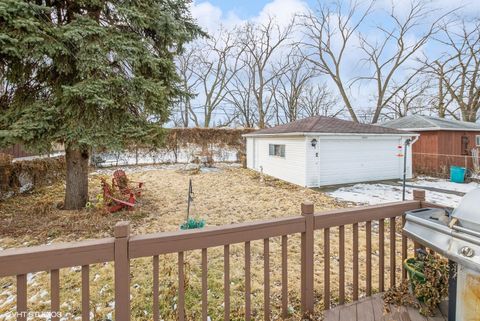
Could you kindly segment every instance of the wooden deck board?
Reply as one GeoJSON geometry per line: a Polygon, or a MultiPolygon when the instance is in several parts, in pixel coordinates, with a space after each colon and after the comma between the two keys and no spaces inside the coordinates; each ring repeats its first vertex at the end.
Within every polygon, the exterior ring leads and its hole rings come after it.
{"type": "Polygon", "coordinates": [[[325,321],[447,321],[448,306],[445,301],[441,304],[440,309],[435,310],[435,316],[427,318],[419,314],[418,310],[411,307],[401,307],[391,306],[390,313],[385,313],[382,294],[377,294],[377,295],[344,305],[338,306],[325,312],[325,321]]]}
{"type": "Polygon", "coordinates": [[[357,304],[352,304],[347,306],[346,306],[342,309],[340,309],[339,318],[340,321],[348,321],[357,320],[357,304]]]}
{"type": "Polygon", "coordinates": [[[382,299],[380,295],[376,295],[372,297],[372,304],[374,315],[374,320],[377,321],[383,321],[385,320],[384,313],[384,304],[382,299]]]}
{"type": "Polygon", "coordinates": [[[357,306],[357,319],[362,320],[373,320],[375,319],[374,314],[372,302],[372,301],[369,297],[369,299],[358,303],[357,306]]]}

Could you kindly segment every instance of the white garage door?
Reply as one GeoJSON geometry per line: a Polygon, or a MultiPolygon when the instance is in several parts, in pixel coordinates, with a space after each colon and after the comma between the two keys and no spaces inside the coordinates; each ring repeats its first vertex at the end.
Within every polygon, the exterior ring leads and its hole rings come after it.
{"type": "Polygon", "coordinates": [[[398,156],[398,146],[400,143],[400,138],[384,139],[378,139],[370,138],[348,140],[346,139],[320,139],[320,159],[319,166],[320,186],[370,181],[392,179],[400,178],[402,171],[402,158],[398,156]]]}

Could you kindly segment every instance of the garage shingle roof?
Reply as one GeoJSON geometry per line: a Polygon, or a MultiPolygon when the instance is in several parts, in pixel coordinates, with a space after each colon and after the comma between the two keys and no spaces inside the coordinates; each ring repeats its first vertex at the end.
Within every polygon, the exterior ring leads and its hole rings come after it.
{"type": "Polygon", "coordinates": [[[445,130],[480,131],[480,125],[476,123],[453,120],[439,118],[427,116],[419,115],[410,115],[387,122],[381,125],[392,128],[408,130],[412,131],[445,130]]]}
{"type": "Polygon", "coordinates": [[[406,134],[405,130],[399,130],[375,125],[363,124],[331,117],[321,116],[314,116],[270,128],[258,130],[249,135],[262,135],[296,133],[323,133],[368,134],[406,134]]]}

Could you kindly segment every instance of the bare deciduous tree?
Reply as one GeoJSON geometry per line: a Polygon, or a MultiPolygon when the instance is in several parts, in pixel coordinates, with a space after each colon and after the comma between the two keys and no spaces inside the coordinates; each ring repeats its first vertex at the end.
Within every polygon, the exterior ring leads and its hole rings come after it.
{"type": "Polygon", "coordinates": [[[237,72],[228,86],[228,95],[226,96],[226,100],[234,110],[230,110],[232,120],[236,120],[243,126],[247,128],[254,128],[258,118],[255,108],[253,90],[254,90],[252,77],[248,77],[248,73],[242,72],[237,72]]]}
{"type": "Polygon", "coordinates": [[[182,125],[184,127],[189,127],[189,121],[192,116],[192,108],[191,101],[195,94],[195,90],[199,83],[199,79],[195,75],[191,67],[196,59],[195,54],[199,49],[195,46],[190,46],[184,50],[183,54],[178,56],[177,61],[177,71],[180,77],[180,86],[185,94],[175,105],[177,118],[173,120],[176,126],[182,125]]]}
{"type": "Polygon", "coordinates": [[[276,121],[277,124],[291,122],[297,120],[300,114],[300,100],[307,86],[317,74],[308,62],[306,58],[299,51],[297,47],[294,47],[276,67],[278,78],[272,87],[271,91],[274,98],[276,121]]]}
{"type": "Polygon", "coordinates": [[[428,71],[434,74],[438,81],[438,102],[437,106],[440,117],[448,113],[457,118],[457,111],[459,111],[463,121],[475,122],[478,118],[478,111],[480,108],[480,18],[470,22],[462,21],[458,32],[448,26],[442,28],[442,36],[437,39],[447,49],[441,58],[431,61],[425,60],[425,64],[428,71]]]}
{"type": "MultiPolygon", "coordinates": [[[[196,51],[194,63],[189,67],[198,79],[199,85],[199,91],[201,91],[201,106],[203,117],[203,126],[208,128],[211,124],[213,115],[225,101],[225,98],[228,94],[228,85],[235,76],[238,71],[241,61],[242,48],[237,45],[234,34],[221,28],[215,35],[212,35],[201,44],[200,48],[196,51]]],[[[194,117],[197,127],[199,124],[198,117],[194,117]]]]}
{"type": "Polygon", "coordinates": [[[285,28],[278,25],[274,18],[269,18],[266,22],[259,24],[248,23],[238,30],[238,35],[243,51],[241,56],[244,64],[244,71],[243,75],[239,77],[238,81],[247,81],[252,93],[253,103],[256,108],[257,124],[259,128],[264,128],[267,123],[270,109],[273,102],[272,85],[283,70],[273,68],[275,61],[278,57],[283,46],[289,40],[289,36],[293,29],[294,23],[293,19],[285,28]]]}
{"type": "Polygon", "coordinates": [[[315,85],[308,85],[302,93],[299,100],[299,108],[301,117],[321,116],[334,117],[344,116],[343,115],[345,111],[345,107],[340,107],[338,98],[331,92],[326,84],[319,84],[315,85]]]}
{"type": "Polygon", "coordinates": [[[435,110],[432,103],[432,97],[427,93],[432,87],[427,80],[419,77],[413,81],[409,82],[406,86],[402,86],[399,90],[396,86],[392,86],[392,91],[395,93],[389,101],[383,110],[380,119],[385,119],[390,120],[406,116],[410,114],[423,113],[429,113],[435,110]]]}
{"type": "Polygon", "coordinates": [[[393,4],[388,16],[390,22],[377,26],[375,37],[367,36],[360,31],[367,16],[372,12],[374,1],[370,2],[368,6],[362,10],[358,2],[354,2],[348,8],[344,8],[342,2],[337,2],[334,6],[321,5],[317,12],[304,15],[303,24],[307,41],[303,42],[308,59],[315,65],[317,69],[330,77],[336,86],[352,120],[359,121],[358,113],[361,109],[354,106],[353,101],[348,89],[357,83],[373,82],[375,84],[374,97],[375,102],[370,119],[371,123],[376,123],[382,111],[399,92],[408,85],[419,72],[419,68],[407,71],[404,65],[413,60],[414,56],[439,29],[439,22],[447,15],[442,15],[426,26],[425,22],[433,10],[422,1],[415,0],[410,3],[409,9],[406,15],[399,15],[393,4]],[[346,53],[351,50],[356,50],[363,53],[364,70],[363,75],[344,78],[342,71],[345,66],[345,59],[346,53]],[[398,79],[397,74],[402,74],[402,80],[398,79]]]}

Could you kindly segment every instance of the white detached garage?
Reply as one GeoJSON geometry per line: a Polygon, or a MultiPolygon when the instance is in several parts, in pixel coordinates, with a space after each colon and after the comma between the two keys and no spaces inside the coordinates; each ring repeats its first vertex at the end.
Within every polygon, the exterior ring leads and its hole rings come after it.
{"type": "MultiPolygon", "coordinates": [[[[419,135],[394,129],[372,125],[362,124],[334,118],[321,116],[315,116],[271,128],[261,130],[245,135],[247,154],[247,167],[271,176],[302,186],[311,187],[317,187],[341,184],[403,178],[403,148],[405,141],[419,135]]],[[[411,157],[411,152],[408,148],[407,157],[407,177],[411,178],[412,174],[411,157]]]]}

